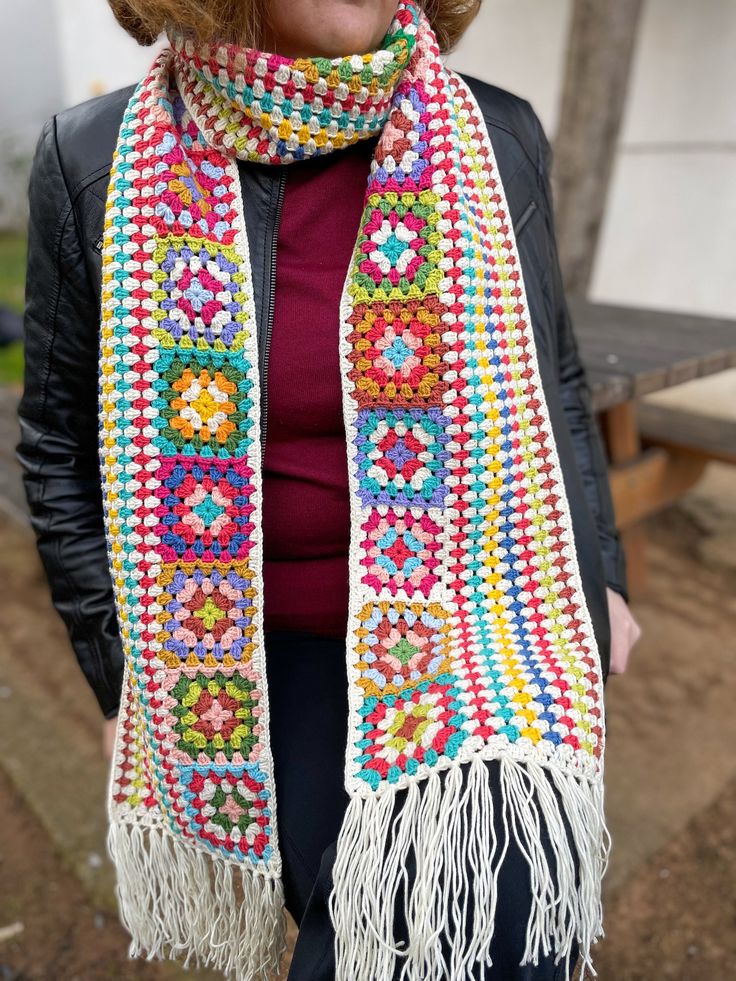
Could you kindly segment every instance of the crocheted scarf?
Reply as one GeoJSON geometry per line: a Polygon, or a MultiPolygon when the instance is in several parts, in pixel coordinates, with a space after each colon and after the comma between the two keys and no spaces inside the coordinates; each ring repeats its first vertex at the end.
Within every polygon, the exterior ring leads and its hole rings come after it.
{"type": "MultiPolygon", "coordinates": [[[[568,505],[541,381],[517,248],[493,148],[480,109],[464,81],[443,63],[431,25],[415,0],[403,0],[379,49],[351,57],[292,59],[226,44],[208,46],[175,36],[132,96],[120,129],[106,205],[100,362],[100,455],[109,561],[126,661],[109,795],[109,850],[116,867],[121,918],[132,936],[130,955],[181,957],[248,981],[276,972],[284,946],[285,922],[264,651],[262,493],[256,313],[237,161],[284,164],[340,150],[380,132],[367,181],[362,218],[339,309],[339,345],[351,508],[349,616],[346,643],[350,698],[344,783],[350,798],[339,835],[330,899],[338,981],[424,981],[479,977],[490,962],[499,869],[506,848],[494,832],[494,810],[528,861],[531,902],[524,962],[579,945],[585,964],[601,928],[600,881],[607,852],[602,803],[602,670],[580,580],[568,505]],[[405,939],[394,937],[395,907],[405,920],[405,939]],[[493,792],[488,760],[501,774],[493,792]]],[[[337,207],[324,224],[342,220],[337,207]]]]}

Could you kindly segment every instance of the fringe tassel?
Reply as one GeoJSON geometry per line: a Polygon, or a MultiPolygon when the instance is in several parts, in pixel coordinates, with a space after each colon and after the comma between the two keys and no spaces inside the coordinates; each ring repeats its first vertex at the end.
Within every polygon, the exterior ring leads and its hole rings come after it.
{"type": "Polygon", "coordinates": [[[280,879],[257,872],[247,865],[240,866],[177,840],[166,829],[112,821],[108,829],[107,846],[117,870],[117,894],[121,920],[132,937],[128,956],[148,959],[183,958],[183,966],[215,968],[236,981],[266,981],[277,972],[286,943],[286,922],[283,906],[283,889],[280,879]]]}
{"type": "Polygon", "coordinates": [[[411,783],[400,794],[384,793],[351,799],[339,834],[329,907],[335,931],[336,981],[388,981],[396,975],[403,981],[461,981],[484,978],[491,965],[491,947],[498,894],[498,874],[510,840],[516,844],[529,866],[532,902],[521,964],[538,963],[540,956],[553,953],[557,962],[566,961],[577,942],[583,977],[587,968],[593,975],[590,948],[602,934],[601,880],[605,871],[609,842],[603,817],[603,787],[533,763],[499,759],[501,798],[489,778],[488,762],[476,756],[468,763],[411,783]],[[394,912],[402,910],[408,941],[394,938],[394,912]]]}

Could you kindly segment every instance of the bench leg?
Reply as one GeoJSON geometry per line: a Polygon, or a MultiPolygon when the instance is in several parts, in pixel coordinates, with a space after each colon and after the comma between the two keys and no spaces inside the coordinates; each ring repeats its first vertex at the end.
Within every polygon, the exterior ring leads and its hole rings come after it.
{"type": "Polygon", "coordinates": [[[640,522],[621,530],[620,535],[626,557],[627,571],[627,578],[630,598],[640,598],[646,589],[648,579],[647,536],[644,524],[640,522]]]}
{"type": "MultiPolygon", "coordinates": [[[[635,403],[631,400],[613,407],[603,412],[601,422],[611,464],[616,465],[628,463],[640,456],[642,448],[637,424],[635,403]]],[[[636,522],[619,531],[627,562],[627,575],[630,597],[634,597],[644,592],[647,582],[647,537],[644,522],[636,522]]]]}

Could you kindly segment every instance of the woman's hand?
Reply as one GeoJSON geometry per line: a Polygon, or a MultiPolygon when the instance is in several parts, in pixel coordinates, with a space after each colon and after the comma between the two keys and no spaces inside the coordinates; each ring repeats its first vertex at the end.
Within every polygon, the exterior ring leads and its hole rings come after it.
{"type": "Polygon", "coordinates": [[[112,760],[114,747],[117,723],[117,718],[104,720],[103,727],[103,752],[105,757],[108,761],[112,760]]]}
{"type": "Polygon", "coordinates": [[[625,599],[617,592],[610,588],[606,589],[611,632],[610,674],[621,674],[626,670],[631,650],[639,639],[641,635],[641,628],[633,616],[625,599]]]}

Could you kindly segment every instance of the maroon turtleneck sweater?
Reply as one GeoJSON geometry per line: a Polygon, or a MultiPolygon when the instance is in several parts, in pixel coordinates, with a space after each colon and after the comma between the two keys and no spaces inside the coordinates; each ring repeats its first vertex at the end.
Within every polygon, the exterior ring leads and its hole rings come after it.
{"type": "Polygon", "coordinates": [[[267,380],[268,410],[263,478],[264,610],[266,628],[306,631],[344,638],[346,631],[348,594],[349,499],[346,442],[343,418],[339,355],[339,302],[359,227],[374,138],[328,156],[288,165],[277,244],[274,315],[267,380]]]}

